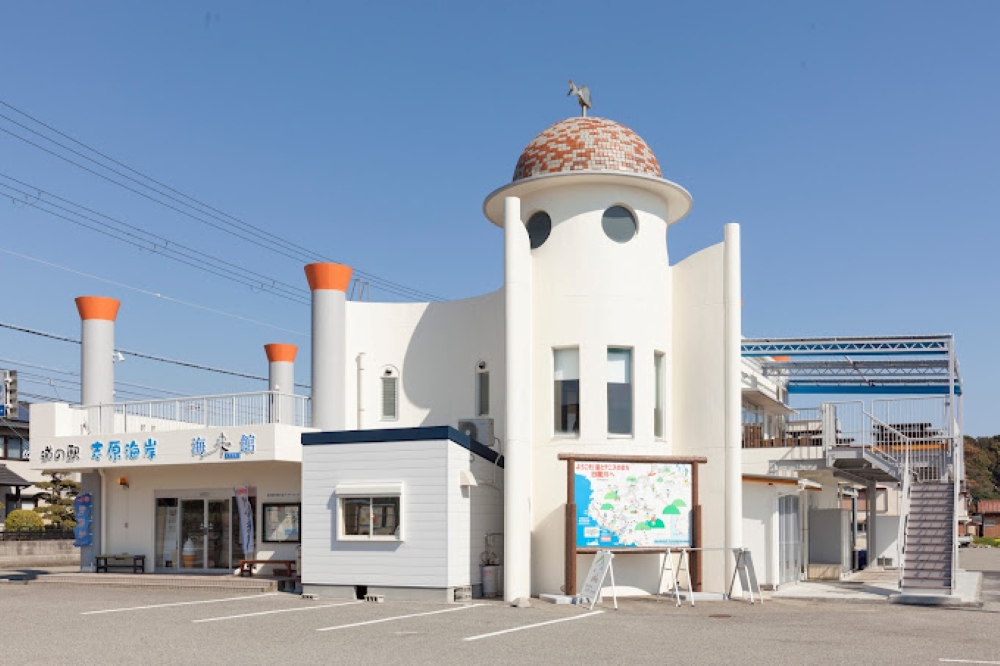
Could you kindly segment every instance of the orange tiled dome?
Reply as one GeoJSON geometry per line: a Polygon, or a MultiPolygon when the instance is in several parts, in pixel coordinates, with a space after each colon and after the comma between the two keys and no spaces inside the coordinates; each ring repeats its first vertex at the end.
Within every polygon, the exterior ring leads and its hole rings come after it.
{"type": "Polygon", "coordinates": [[[574,171],[616,171],[634,173],[662,178],[662,172],[655,156],[645,141],[629,128],[608,119],[593,117],[574,117],[556,123],[543,131],[530,142],[521,154],[514,172],[513,181],[545,174],[574,171]]]}

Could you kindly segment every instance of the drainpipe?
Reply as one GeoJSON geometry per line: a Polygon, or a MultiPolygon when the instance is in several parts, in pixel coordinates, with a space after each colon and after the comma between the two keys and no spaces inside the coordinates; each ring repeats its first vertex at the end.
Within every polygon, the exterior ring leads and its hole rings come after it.
{"type": "Polygon", "coordinates": [[[305,266],[305,272],[312,294],[312,366],[312,425],[319,430],[332,431],[346,430],[345,402],[346,370],[345,358],[346,354],[346,290],[351,281],[352,269],[343,265],[331,263],[314,263],[305,266]]]}
{"type": "Polygon", "coordinates": [[[272,408],[272,423],[278,423],[295,424],[295,405],[293,396],[294,392],[294,362],[298,349],[296,345],[279,343],[271,343],[264,346],[269,363],[269,371],[268,390],[272,392],[271,400],[272,408]]]}
{"type": "MultiPolygon", "coordinates": [[[[93,551],[91,568],[90,571],[96,571],[93,564],[96,560],[93,556],[102,550],[107,542],[106,537],[107,514],[106,503],[102,500],[105,496],[106,482],[106,478],[105,469],[98,469],[99,483],[99,490],[98,494],[100,498],[99,507],[100,522],[98,531],[99,533],[99,543],[91,547],[93,551]]],[[[93,476],[93,473],[81,475],[84,476],[93,476]]],[[[81,551],[81,569],[83,565],[81,551]]]]}
{"type": "Polygon", "coordinates": [[[365,352],[359,352],[356,357],[357,372],[356,401],[357,408],[356,419],[356,429],[359,430],[363,429],[363,414],[364,410],[363,403],[363,384],[364,362],[365,352]]]}

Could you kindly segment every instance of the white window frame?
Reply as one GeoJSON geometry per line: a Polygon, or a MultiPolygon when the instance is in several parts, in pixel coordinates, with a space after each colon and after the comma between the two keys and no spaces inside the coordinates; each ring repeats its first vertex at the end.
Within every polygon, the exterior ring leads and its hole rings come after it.
{"type": "Polygon", "coordinates": [[[552,424],[554,438],[563,439],[579,439],[581,430],[579,426],[581,421],[582,413],[582,390],[583,386],[582,377],[582,354],[579,346],[558,346],[552,348],[552,353],[550,357],[552,361],[552,367],[550,375],[552,377],[553,387],[556,380],[556,373],[555,360],[557,353],[572,351],[576,352],[577,364],[577,381],[579,386],[578,407],[578,411],[576,417],[578,426],[576,430],[559,430],[556,426],[556,413],[559,408],[554,399],[552,402],[552,415],[550,418],[550,424],[552,424]]]}
{"type": "Polygon", "coordinates": [[[476,373],[476,381],[475,392],[476,400],[475,411],[477,417],[488,417],[490,414],[491,388],[490,383],[491,380],[489,367],[486,361],[481,361],[477,364],[476,373]],[[483,384],[484,380],[486,385],[485,400],[484,399],[483,384]]]}
{"type": "Polygon", "coordinates": [[[666,396],[666,356],[665,352],[654,350],[654,426],[653,431],[655,440],[660,441],[666,440],[666,420],[665,416],[666,396]],[[658,428],[660,433],[656,434],[658,428]]]}
{"type": "MultiPolygon", "coordinates": [[[[629,385],[631,395],[630,400],[630,433],[614,433],[610,432],[610,418],[606,424],[607,435],[608,439],[634,439],[636,427],[635,410],[635,348],[626,346],[608,345],[606,352],[608,353],[612,351],[627,351],[629,358],[629,365],[628,369],[629,385]]],[[[608,361],[606,357],[605,368],[605,407],[606,417],[610,417],[610,404],[607,400],[607,389],[611,382],[607,378],[608,361]]]]}
{"type": "Polygon", "coordinates": [[[379,385],[379,401],[380,421],[387,421],[394,422],[399,420],[400,416],[400,374],[398,369],[392,366],[385,366],[380,374],[379,385]],[[386,384],[391,381],[394,385],[394,413],[390,415],[387,414],[385,409],[386,399],[386,384]]]}
{"type": "Polygon", "coordinates": [[[339,484],[335,489],[337,500],[337,540],[348,542],[404,542],[404,523],[402,519],[404,505],[402,484],[398,483],[378,484],[339,484]],[[367,499],[371,501],[380,498],[397,499],[399,503],[397,519],[398,527],[395,535],[378,535],[372,534],[369,524],[369,535],[351,535],[345,534],[345,500],[367,499]]]}

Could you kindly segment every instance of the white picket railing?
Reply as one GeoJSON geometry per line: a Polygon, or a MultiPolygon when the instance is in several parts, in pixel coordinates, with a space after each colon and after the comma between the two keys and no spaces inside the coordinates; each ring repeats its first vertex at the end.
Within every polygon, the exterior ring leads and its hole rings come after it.
{"type": "Polygon", "coordinates": [[[86,412],[85,431],[91,434],[107,434],[137,432],[169,431],[209,427],[230,427],[279,423],[307,428],[311,423],[311,405],[309,397],[275,392],[257,392],[172,399],[85,406],[80,408],[86,412]]]}

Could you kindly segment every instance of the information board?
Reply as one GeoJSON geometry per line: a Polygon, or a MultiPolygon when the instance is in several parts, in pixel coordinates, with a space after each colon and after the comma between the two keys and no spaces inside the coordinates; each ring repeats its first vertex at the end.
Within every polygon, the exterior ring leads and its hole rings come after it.
{"type": "Polygon", "coordinates": [[[692,464],[678,463],[590,462],[574,461],[574,497],[576,508],[576,547],[581,548],[650,548],[691,545],[692,464]]]}

